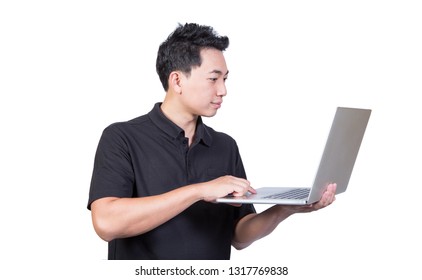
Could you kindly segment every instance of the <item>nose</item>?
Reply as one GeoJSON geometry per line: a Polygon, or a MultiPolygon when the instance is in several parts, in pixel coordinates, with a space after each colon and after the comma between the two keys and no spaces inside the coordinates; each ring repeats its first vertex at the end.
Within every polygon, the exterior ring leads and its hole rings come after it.
{"type": "Polygon", "coordinates": [[[226,96],[227,94],[227,89],[225,84],[224,81],[220,83],[217,89],[217,96],[226,96]]]}

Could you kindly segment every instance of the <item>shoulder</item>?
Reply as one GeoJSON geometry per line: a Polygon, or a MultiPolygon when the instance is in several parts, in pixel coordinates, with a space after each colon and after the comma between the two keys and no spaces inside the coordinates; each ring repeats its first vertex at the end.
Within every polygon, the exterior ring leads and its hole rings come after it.
{"type": "Polygon", "coordinates": [[[105,128],[103,132],[106,133],[115,134],[119,134],[124,133],[133,129],[139,128],[139,127],[148,123],[149,119],[147,115],[143,115],[127,121],[123,121],[115,122],[109,125],[105,128]]]}
{"type": "Polygon", "coordinates": [[[140,134],[144,133],[148,134],[149,129],[148,128],[149,119],[146,114],[145,115],[126,121],[115,122],[111,124],[104,128],[101,137],[100,141],[108,143],[119,143],[127,145],[131,142],[133,138],[139,137],[140,134]]]}
{"type": "Polygon", "coordinates": [[[237,145],[236,141],[233,137],[226,133],[225,132],[217,131],[211,127],[208,126],[204,124],[205,130],[211,137],[212,141],[214,144],[223,145],[227,145],[235,147],[237,147],[237,145]]]}

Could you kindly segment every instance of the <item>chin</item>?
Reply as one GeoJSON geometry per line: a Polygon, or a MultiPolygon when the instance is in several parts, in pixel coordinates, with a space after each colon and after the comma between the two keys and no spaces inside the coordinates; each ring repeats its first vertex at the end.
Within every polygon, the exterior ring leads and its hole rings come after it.
{"type": "Polygon", "coordinates": [[[205,112],[202,114],[201,115],[201,116],[206,117],[212,117],[216,115],[217,113],[217,111],[214,111],[210,112],[205,112]]]}

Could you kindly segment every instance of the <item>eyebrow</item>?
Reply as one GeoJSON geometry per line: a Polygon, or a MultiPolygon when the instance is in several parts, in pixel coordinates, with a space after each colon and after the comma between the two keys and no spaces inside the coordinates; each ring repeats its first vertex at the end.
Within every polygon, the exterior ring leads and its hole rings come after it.
{"type": "MultiPolygon", "coordinates": [[[[213,74],[215,74],[213,73],[221,75],[224,73],[222,71],[218,70],[213,70],[208,73],[213,74]]],[[[226,76],[229,74],[229,71],[228,71],[223,75],[226,76]]]]}

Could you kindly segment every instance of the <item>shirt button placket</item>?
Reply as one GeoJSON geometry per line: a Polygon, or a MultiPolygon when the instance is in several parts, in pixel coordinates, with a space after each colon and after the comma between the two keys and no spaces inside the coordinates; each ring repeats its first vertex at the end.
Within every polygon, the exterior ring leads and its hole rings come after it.
{"type": "Polygon", "coordinates": [[[185,169],[186,179],[187,183],[190,183],[189,168],[188,151],[189,153],[188,139],[186,138],[184,138],[182,142],[183,144],[183,148],[185,164],[185,169]]]}

